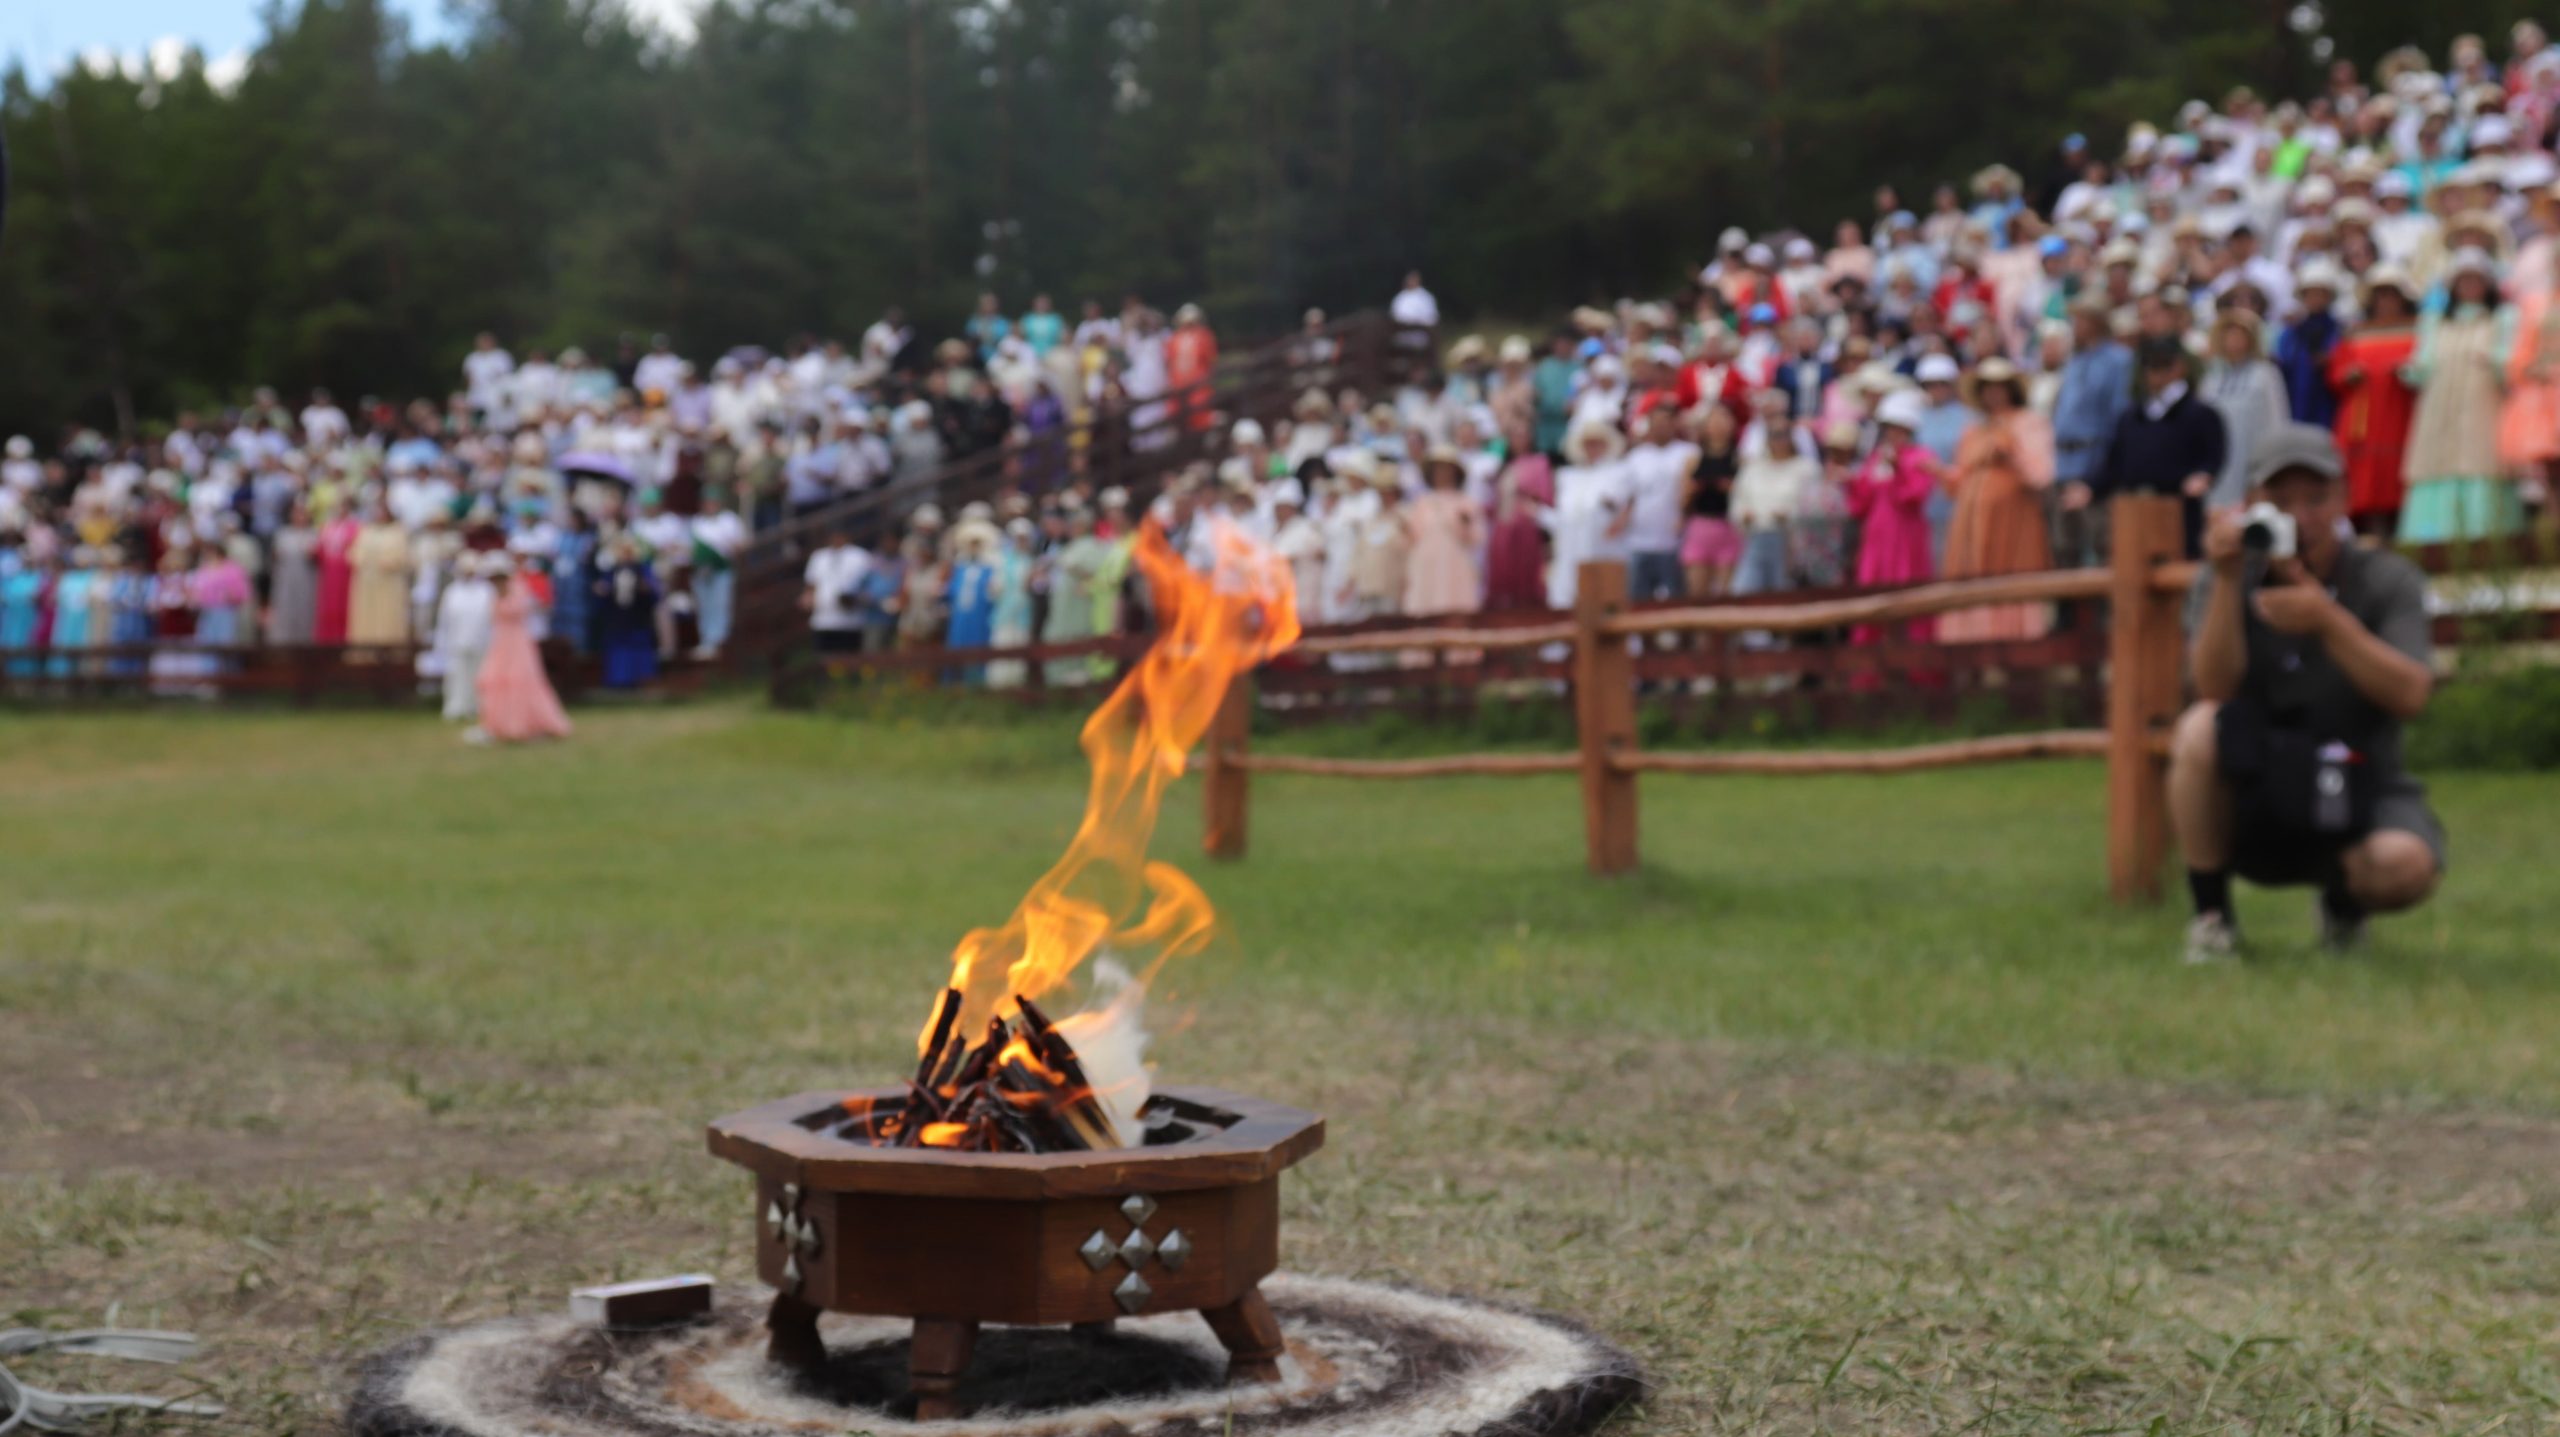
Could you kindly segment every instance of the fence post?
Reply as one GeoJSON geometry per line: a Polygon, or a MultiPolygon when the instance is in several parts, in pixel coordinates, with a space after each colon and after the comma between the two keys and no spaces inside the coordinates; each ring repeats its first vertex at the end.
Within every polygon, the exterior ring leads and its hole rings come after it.
{"type": "Polygon", "coordinates": [[[2154,746],[2175,718],[2180,695],[2183,639],[2179,596],[2153,587],[2157,567],[2184,557],[2182,502],[2173,497],[2141,495],[2118,498],[2111,506],[2110,527],[2112,535],[2108,696],[2109,865],[2111,894],[2117,903],[2157,902],[2168,840],[2164,763],[2154,746]]]}
{"type": "Polygon", "coordinates": [[[1249,740],[1253,701],[1253,677],[1246,672],[1232,679],[1210,726],[1206,741],[1204,849],[1208,857],[1225,860],[1241,859],[1245,854],[1248,828],[1249,772],[1231,759],[1242,756],[1249,740]]]}
{"type": "Polygon", "coordinates": [[[1629,576],[1622,562],[1586,562],[1578,570],[1573,618],[1577,631],[1573,658],[1574,696],[1589,871],[1600,876],[1633,870],[1638,862],[1636,775],[1613,766],[1614,756],[1633,753],[1636,745],[1634,663],[1626,639],[1604,633],[1600,625],[1627,609],[1629,576]]]}

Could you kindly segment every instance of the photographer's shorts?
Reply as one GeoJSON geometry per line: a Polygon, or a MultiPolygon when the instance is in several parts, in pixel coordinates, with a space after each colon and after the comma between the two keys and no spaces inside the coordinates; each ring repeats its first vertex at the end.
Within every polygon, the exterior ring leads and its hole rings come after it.
{"type": "MultiPolygon", "coordinates": [[[[2325,843],[2298,830],[2255,823],[2245,807],[2235,814],[2232,872],[2260,886],[2299,886],[2325,883],[2335,874],[2337,855],[2348,843],[2325,843]]],[[[2376,798],[2374,831],[2395,830],[2418,836],[2434,857],[2440,875],[2447,868],[2447,844],[2443,827],[2427,803],[2423,785],[2403,774],[2392,780],[2376,798]]]]}

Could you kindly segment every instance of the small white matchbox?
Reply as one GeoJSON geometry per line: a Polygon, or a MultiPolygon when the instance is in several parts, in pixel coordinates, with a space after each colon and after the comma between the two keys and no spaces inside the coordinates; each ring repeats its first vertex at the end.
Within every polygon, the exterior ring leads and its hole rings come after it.
{"type": "Polygon", "coordinates": [[[610,1329],[642,1328],[683,1323],[708,1314],[713,1305],[714,1279],[707,1274],[687,1274],[574,1289],[569,1299],[573,1320],[610,1329]]]}

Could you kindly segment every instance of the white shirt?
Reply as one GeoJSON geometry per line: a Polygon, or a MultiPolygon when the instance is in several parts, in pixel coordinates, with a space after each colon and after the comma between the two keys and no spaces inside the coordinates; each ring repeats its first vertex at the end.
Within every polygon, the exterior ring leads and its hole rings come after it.
{"type": "Polygon", "coordinates": [[[634,386],[643,393],[653,390],[671,395],[682,381],[685,361],[673,353],[653,351],[640,359],[635,369],[634,386]]]}
{"type": "Polygon", "coordinates": [[[1781,461],[1764,453],[1744,459],[1738,470],[1731,501],[1731,514],[1736,523],[1747,529],[1769,529],[1785,524],[1797,514],[1805,496],[1820,482],[1820,468],[1809,452],[1801,449],[1792,457],[1781,461]]]}
{"type": "Polygon", "coordinates": [[[666,512],[653,515],[644,515],[632,524],[632,530],[659,558],[682,559],[690,555],[691,528],[685,517],[666,512]]]}
{"type": "Polygon", "coordinates": [[[420,476],[402,476],[389,481],[385,496],[386,504],[395,520],[405,528],[416,530],[424,527],[433,515],[448,512],[456,491],[451,483],[440,478],[420,476]]]}
{"type": "MultiPolygon", "coordinates": [[[[169,435],[164,444],[164,455],[169,465],[190,476],[202,473],[205,456],[205,446],[200,436],[187,430],[176,430],[169,435]]],[[[41,469],[32,460],[14,461],[0,467],[0,477],[7,477],[10,483],[22,482],[15,477],[17,466],[24,466],[30,473],[23,481],[24,487],[32,487],[41,479],[41,469]]]]}
{"type": "Polygon", "coordinates": [[[1298,607],[1303,618],[1312,619],[1317,608],[1325,568],[1327,546],[1325,536],[1315,522],[1302,513],[1283,522],[1277,521],[1271,547],[1276,556],[1287,562],[1291,569],[1298,607]]]}
{"type": "Polygon", "coordinates": [[[1586,561],[1624,560],[1630,551],[1624,534],[1613,536],[1607,531],[1631,501],[1631,486],[1622,462],[1613,461],[1597,465],[1571,465],[1555,471],[1557,502],[1549,513],[1555,546],[1547,583],[1549,607],[1570,610],[1575,599],[1578,567],[1586,561]]]}
{"type": "Polygon", "coordinates": [[[1417,286],[1400,290],[1391,302],[1390,311],[1392,319],[1399,325],[1426,327],[1437,326],[1440,320],[1436,299],[1427,288],[1417,286]]]}
{"type": "Polygon", "coordinates": [[[690,533],[695,542],[726,559],[734,560],[746,543],[747,533],[743,522],[736,513],[724,510],[715,513],[695,516],[690,523],[690,533]]]}
{"type": "Polygon", "coordinates": [[[906,344],[909,331],[901,327],[893,326],[885,318],[876,322],[865,331],[861,341],[861,354],[864,364],[877,371],[885,371],[906,344]]]}
{"type": "Polygon", "coordinates": [[[1321,602],[1311,606],[1322,622],[1339,622],[1356,616],[1356,605],[1345,601],[1343,593],[1351,587],[1361,536],[1368,520],[1377,515],[1382,506],[1376,490],[1365,483],[1348,493],[1338,496],[1328,508],[1323,523],[1324,548],[1321,602]]]}
{"type": "Polygon", "coordinates": [[[474,350],[466,356],[463,366],[469,403],[478,408],[494,408],[502,405],[505,395],[505,382],[515,369],[511,355],[501,347],[487,350],[474,350]]]}
{"type": "Polygon", "coordinates": [[[435,634],[435,647],[445,653],[485,651],[490,641],[495,595],[493,586],[483,578],[457,578],[446,587],[439,601],[435,634]]]}
{"type": "Polygon", "coordinates": [[[1606,423],[1614,426],[1620,423],[1629,392],[1625,383],[1613,381],[1606,383],[1594,382],[1583,389],[1575,398],[1571,412],[1569,428],[1587,423],[1606,423]]]}
{"type": "Polygon", "coordinates": [[[349,420],[343,411],[333,404],[329,405],[314,404],[304,409],[299,418],[305,441],[316,445],[333,446],[347,436],[350,431],[349,420]]]}
{"type": "Polygon", "coordinates": [[[1642,443],[1631,449],[1620,463],[1627,480],[1632,518],[1625,542],[1632,553],[1677,552],[1683,515],[1684,480],[1700,453],[1695,445],[1680,439],[1664,444],[1642,443]]]}
{"type": "Polygon", "coordinates": [[[860,627],[857,589],[874,565],[871,554],[850,543],[821,548],[811,554],[804,567],[804,583],[815,594],[811,617],[811,628],[824,631],[842,631],[860,627]]]}
{"type": "Polygon", "coordinates": [[[555,407],[562,401],[561,376],[558,367],[546,360],[526,364],[515,372],[510,388],[514,407],[519,411],[555,407]]]}

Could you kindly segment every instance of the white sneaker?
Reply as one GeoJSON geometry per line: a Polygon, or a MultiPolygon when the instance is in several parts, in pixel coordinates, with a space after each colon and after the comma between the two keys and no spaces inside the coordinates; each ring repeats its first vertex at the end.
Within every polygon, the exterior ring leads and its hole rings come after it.
{"type": "Polygon", "coordinates": [[[488,745],[492,740],[488,732],[478,724],[474,724],[462,734],[464,743],[474,745],[488,745]]]}
{"type": "Polygon", "coordinates": [[[2238,930],[2224,914],[2211,912],[2196,915],[2187,930],[2183,960],[2190,965],[2205,965],[2229,962],[2237,958],[2240,942],[2238,930]]]}

